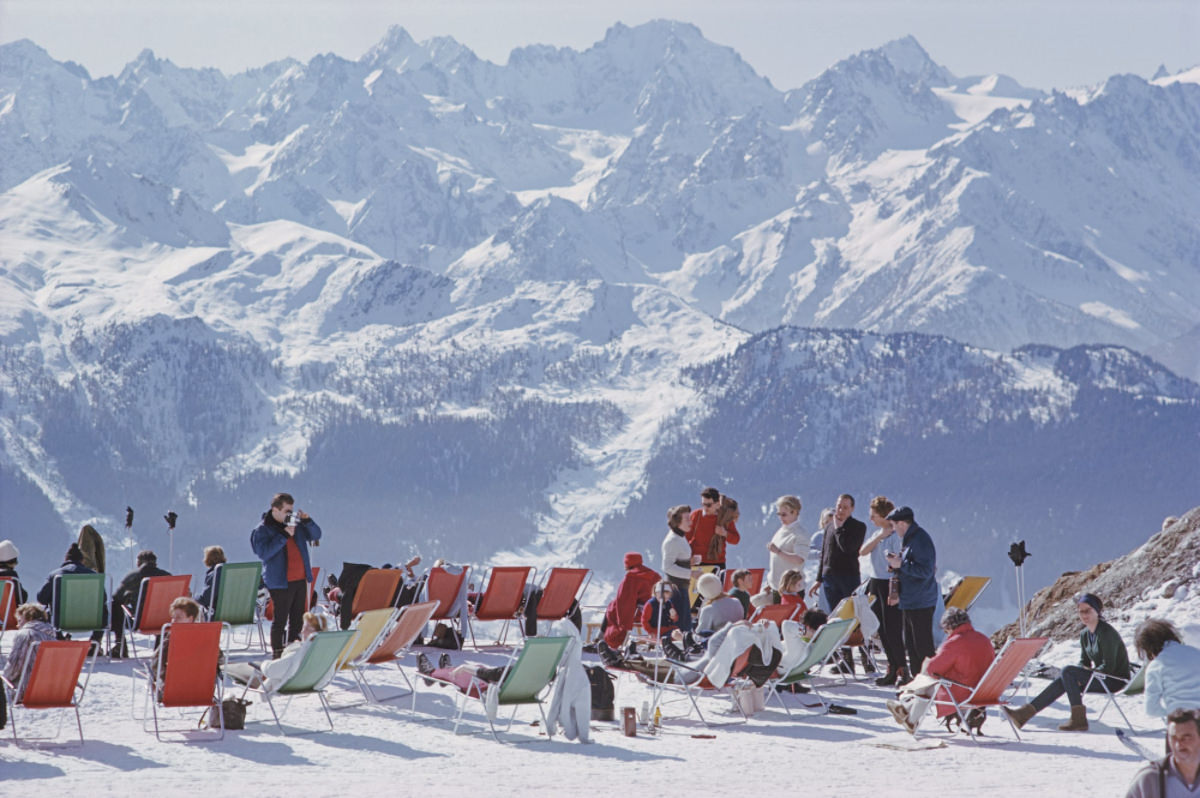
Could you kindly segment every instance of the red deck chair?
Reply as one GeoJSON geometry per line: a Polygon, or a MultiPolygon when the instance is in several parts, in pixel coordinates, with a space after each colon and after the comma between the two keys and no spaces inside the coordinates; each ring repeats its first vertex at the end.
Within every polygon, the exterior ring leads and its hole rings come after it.
{"type": "Polygon", "coordinates": [[[468,624],[473,646],[479,649],[474,632],[474,623],[482,621],[503,621],[501,636],[496,643],[504,645],[510,623],[514,620],[518,620],[518,627],[524,637],[522,610],[524,604],[526,587],[536,569],[531,567],[492,567],[486,582],[486,586],[468,620],[468,624]]]}
{"type": "Polygon", "coordinates": [[[685,672],[697,673],[696,669],[684,663],[670,661],[672,676],[665,682],[651,682],[654,692],[653,707],[657,708],[663,701],[663,693],[670,691],[680,691],[684,693],[701,722],[707,727],[711,727],[746,722],[748,718],[740,703],[732,700],[732,688],[739,679],[734,675],[745,669],[752,651],[748,648],[736,658],[730,672],[729,678],[724,685],[714,685],[706,675],[701,675],[700,680],[687,684],[681,675],[685,672]],[[732,704],[741,715],[740,719],[724,723],[711,723],[704,716],[696,698],[708,695],[718,696],[723,694],[729,697],[732,704]]]}
{"type": "Polygon", "coordinates": [[[311,611],[313,602],[313,595],[319,584],[318,580],[320,567],[311,567],[312,577],[312,581],[308,583],[308,587],[305,598],[306,598],[305,611],[311,611]]]}
{"type": "Polygon", "coordinates": [[[352,603],[352,617],[366,611],[392,607],[404,573],[399,569],[369,569],[363,575],[355,591],[352,603]]]}
{"type": "Polygon", "coordinates": [[[799,604],[774,604],[756,608],[749,619],[750,622],[767,621],[779,626],[786,620],[798,620],[798,616],[803,605],[799,604]]]}
{"type": "Polygon", "coordinates": [[[575,607],[579,605],[590,581],[591,569],[581,568],[553,567],[546,573],[541,586],[541,594],[535,614],[536,620],[552,622],[567,618],[575,607]]]}
{"type": "Polygon", "coordinates": [[[17,727],[18,709],[32,710],[61,709],[59,721],[53,737],[25,737],[25,741],[50,740],[57,739],[62,726],[62,716],[67,708],[74,709],[81,746],[84,743],[78,704],[84,693],[86,679],[81,683],[80,678],[85,661],[94,664],[95,658],[88,657],[89,641],[85,640],[69,641],[43,641],[32,648],[21,671],[23,675],[16,687],[5,679],[4,684],[8,693],[14,739],[18,746],[21,742],[17,727]]]}
{"type": "MultiPolygon", "coordinates": [[[[1009,702],[1003,696],[1026,665],[1049,640],[1045,637],[1031,638],[1013,638],[1006,643],[976,686],[958,684],[946,679],[941,679],[930,705],[949,706],[958,714],[964,728],[969,728],[965,722],[967,711],[976,708],[998,707],[1009,702]],[[956,701],[948,688],[951,684],[970,689],[971,693],[963,701],[956,701]]],[[[1003,713],[1018,740],[1020,739],[1017,729],[1007,714],[1003,713]]],[[[913,718],[913,723],[918,724],[921,718],[913,718]]],[[[977,740],[974,732],[970,732],[973,739],[977,740]]]]}
{"type": "Polygon", "coordinates": [[[16,580],[11,577],[0,577],[0,640],[2,640],[4,632],[8,630],[15,630],[17,626],[15,611],[17,604],[16,580]]]}
{"type": "Polygon", "coordinates": [[[218,679],[220,645],[224,624],[217,622],[166,624],[160,628],[160,634],[169,635],[168,652],[165,663],[158,662],[158,672],[146,680],[146,700],[151,703],[155,736],[162,742],[162,731],[188,732],[187,740],[211,739],[218,740],[223,739],[224,729],[222,681],[218,679]],[[221,725],[207,734],[199,735],[196,721],[190,721],[182,728],[164,729],[160,726],[159,708],[189,708],[202,707],[207,711],[216,706],[221,725]],[[156,689],[156,685],[161,685],[161,691],[156,689]]]}
{"type": "Polygon", "coordinates": [[[191,575],[170,575],[144,578],[141,583],[137,602],[133,611],[123,606],[125,635],[133,649],[133,657],[138,656],[135,634],[158,636],[163,625],[171,621],[170,605],[177,598],[190,596],[191,575]]]}
{"type": "Polygon", "coordinates": [[[352,674],[367,700],[373,703],[378,703],[412,695],[412,709],[415,710],[415,691],[401,664],[401,660],[407,653],[437,608],[439,602],[435,600],[409,605],[402,608],[399,615],[385,638],[365,662],[353,666],[352,674]],[[408,686],[407,692],[402,687],[397,694],[383,698],[379,697],[366,679],[366,666],[394,663],[408,686]]]}
{"type": "MultiPolygon", "coordinates": [[[[765,568],[752,568],[747,570],[750,572],[751,583],[748,592],[752,595],[757,594],[761,589],[765,574],[765,568]]],[[[727,568],[724,573],[724,589],[727,593],[733,586],[733,575],[736,571],[742,569],[727,568]]]]}
{"type": "Polygon", "coordinates": [[[438,606],[430,619],[435,621],[450,619],[450,614],[470,570],[469,566],[463,566],[460,574],[453,574],[441,567],[436,566],[431,568],[426,577],[426,601],[439,601],[438,606]]]}

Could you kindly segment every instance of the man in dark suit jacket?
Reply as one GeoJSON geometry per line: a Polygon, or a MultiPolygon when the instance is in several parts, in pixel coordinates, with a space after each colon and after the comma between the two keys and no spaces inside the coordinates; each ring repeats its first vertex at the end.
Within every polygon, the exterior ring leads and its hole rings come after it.
{"type": "MultiPolygon", "coordinates": [[[[859,586],[861,579],[859,564],[859,551],[865,538],[866,528],[864,523],[852,517],[855,506],[854,497],[844,493],[839,496],[834,512],[834,527],[824,536],[820,563],[816,582],[810,591],[810,596],[816,594],[819,589],[823,591],[822,596],[830,612],[859,586]]],[[[852,673],[854,667],[847,650],[843,650],[843,667],[852,673]]]]}
{"type": "Polygon", "coordinates": [[[138,553],[136,560],[138,567],[124,576],[113,596],[110,616],[111,620],[111,629],[114,635],[114,645],[109,654],[114,657],[123,657],[128,655],[124,638],[124,613],[121,607],[127,607],[131,613],[135,612],[143,578],[171,575],[168,571],[158,568],[156,554],[150,550],[144,550],[138,553]]]}

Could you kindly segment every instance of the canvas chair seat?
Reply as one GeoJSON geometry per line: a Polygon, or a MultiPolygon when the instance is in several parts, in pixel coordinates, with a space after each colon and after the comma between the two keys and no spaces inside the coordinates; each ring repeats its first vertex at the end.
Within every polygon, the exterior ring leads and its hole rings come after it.
{"type": "Polygon", "coordinates": [[[191,575],[173,575],[142,578],[136,604],[132,610],[122,605],[125,637],[132,646],[135,659],[138,654],[135,634],[157,636],[163,626],[171,621],[170,605],[177,598],[190,596],[191,575]]]}
{"type": "Polygon", "coordinates": [[[62,719],[67,709],[74,710],[80,745],[84,744],[79,705],[85,693],[90,671],[81,679],[85,662],[94,666],[95,657],[89,657],[89,640],[42,641],[30,648],[20,669],[21,675],[16,685],[3,678],[11,712],[10,721],[15,744],[56,740],[61,732],[62,719]],[[58,723],[54,735],[37,737],[20,735],[18,720],[22,710],[48,710],[59,709],[58,723]]]}
{"type": "Polygon", "coordinates": [[[514,620],[518,621],[518,628],[524,638],[524,629],[521,622],[527,586],[536,569],[529,567],[492,567],[485,582],[486,586],[468,617],[468,626],[473,645],[478,651],[479,645],[476,639],[474,626],[477,622],[498,621],[503,623],[498,644],[503,645],[510,625],[514,620]]]}
{"type": "MultiPolygon", "coordinates": [[[[360,633],[357,629],[317,632],[305,643],[302,651],[296,655],[302,658],[289,678],[276,685],[267,685],[259,670],[258,686],[247,685],[244,695],[251,690],[257,692],[268,706],[280,732],[286,735],[290,734],[281,723],[281,713],[275,708],[275,700],[281,696],[291,699],[306,695],[316,695],[328,723],[328,729],[302,730],[291,734],[305,734],[334,729],[325,690],[336,674],[343,653],[353,638],[360,633]]],[[[283,710],[284,714],[293,702],[289,699],[283,710]]]]}
{"type": "Polygon", "coordinates": [[[228,624],[229,629],[223,649],[230,650],[233,630],[239,627],[247,628],[246,641],[240,650],[247,650],[253,647],[253,636],[256,629],[260,648],[264,653],[268,646],[263,632],[258,601],[259,588],[262,582],[262,562],[225,563],[218,564],[215,569],[211,608],[206,609],[206,620],[228,624]]]}
{"type": "Polygon", "coordinates": [[[965,576],[945,602],[946,609],[953,607],[965,610],[969,610],[991,582],[991,578],[982,576],[965,576]]]}
{"type": "Polygon", "coordinates": [[[415,710],[416,691],[401,665],[401,661],[419,636],[437,607],[437,601],[429,601],[402,607],[393,623],[374,646],[364,651],[358,659],[350,662],[351,673],[367,701],[376,704],[407,696],[411,697],[410,709],[415,710]],[[401,688],[399,692],[387,697],[380,697],[367,679],[368,667],[381,664],[394,663],[408,689],[401,688]]]}
{"type": "Polygon", "coordinates": [[[853,618],[831,619],[818,630],[809,643],[808,649],[803,658],[784,673],[779,674],[767,682],[768,702],[773,698],[784,708],[786,713],[790,716],[790,710],[778,688],[806,682],[813,696],[819,701],[823,711],[828,712],[830,704],[821,693],[815,681],[821,668],[847,637],[856,622],[853,618]]]}
{"type": "Polygon", "coordinates": [[[224,734],[222,702],[223,696],[223,683],[219,677],[222,639],[225,625],[218,622],[166,623],[159,630],[161,640],[168,640],[166,662],[159,658],[154,672],[148,671],[145,683],[145,700],[152,710],[144,715],[143,729],[148,730],[148,723],[152,718],[156,737],[162,742],[164,731],[186,733],[185,740],[221,740],[224,734]],[[221,724],[207,733],[198,732],[196,720],[190,720],[181,728],[165,729],[159,711],[169,709],[202,708],[206,712],[215,707],[221,724]]]}

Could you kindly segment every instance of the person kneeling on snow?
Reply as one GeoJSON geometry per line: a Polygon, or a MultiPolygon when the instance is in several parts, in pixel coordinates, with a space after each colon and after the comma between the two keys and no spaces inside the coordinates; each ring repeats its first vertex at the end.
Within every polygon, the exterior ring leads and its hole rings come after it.
{"type": "MultiPolygon", "coordinates": [[[[992,663],[996,653],[989,639],[974,629],[965,610],[957,608],[948,608],[943,615],[940,624],[947,636],[933,657],[926,659],[919,676],[905,685],[897,700],[887,700],[887,706],[896,721],[913,735],[930,702],[936,699],[938,718],[947,718],[956,714],[950,694],[955,702],[965,700],[992,663]],[[948,689],[937,686],[942,678],[955,683],[948,689]]],[[[968,719],[968,725],[977,728],[982,724],[982,716],[968,719]]]]}

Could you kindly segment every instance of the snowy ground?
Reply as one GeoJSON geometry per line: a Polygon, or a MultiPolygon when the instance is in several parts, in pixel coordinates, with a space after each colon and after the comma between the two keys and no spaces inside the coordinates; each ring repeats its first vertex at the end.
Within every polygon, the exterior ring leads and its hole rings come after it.
{"type": "MultiPolygon", "coordinates": [[[[1067,716],[1063,703],[1035,718],[1016,742],[1006,724],[993,713],[984,727],[986,738],[980,745],[926,723],[915,740],[896,726],[883,705],[891,693],[865,680],[826,690],[831,700],[859,711],[857,715],[822,715],[794,707],[791,720],[774,704],[744,725],[709,730],[684,714],[683,704],[669,704],[659,734],[625,738],[614,723],[592,722],[592,744],[547,739],[528,723],[515,726],[511,737],[525,744],[499,745],[486,735],[451,735],[449,692],[419,685],[416,714],[409,714],[406,702],[387,708],[363,707],[334,711],[335,731],[303,737],[281,737],[263,704],[250,707],[249,728],[210,744],[159,742],[131,717],[131,663],[99,661],[81,709],[86,743],[82,748],[17,748],[8,731],[0,744],[0,794],[44,795],[149,793],[179,795],[243,792],[257,797],[290,794],[352,794],[356,788],[390,786],[397,795],[573,795],[632,788],[642,795],[700,784],[710,796],[731,791],[770,795],[801,788],[806,795],[1035,795],[1040,796],[1121,795],[1140,763],[1111,733],[1120,719],[1111,709],[1088,733],[1061,733],[1053,728],[1067,716]]],[[[1162,747],[1161,721],[1146,718],[1139,700],[1122,699],[1122,707],[1138,729],[1142,743],[1157,752],[1162,747]]],[[[647,693],[627,676],[618,685],[617,706],[640,706],[647,693]]],[[[288,716],[300,725],[318,720],[315,699],[297,700],[288,716]]],[[[704,706],[711,720],[730,720],[727,702],[710,698],[704,706]]],[[[454,661],[499,661],[500,654],[453,653],[454,661]]],[[[378,669],[377,682],[400,684],[395,670],[378,669]]],[[[537,714],[525,707],[517,720],[531,721],[537,714]]],[[[351,693],[337,689],[333,701],[352,699],[351,693]]],[[[1058,660],[1074,656],[1064,648],[1058,660]]],[[[1092,696],[1093,716],[1100,699],[1092,696]]]]}

